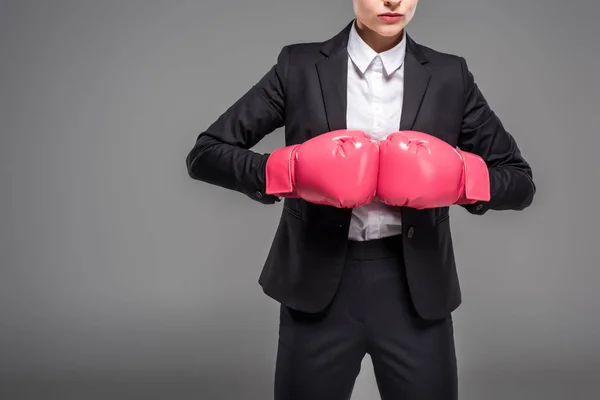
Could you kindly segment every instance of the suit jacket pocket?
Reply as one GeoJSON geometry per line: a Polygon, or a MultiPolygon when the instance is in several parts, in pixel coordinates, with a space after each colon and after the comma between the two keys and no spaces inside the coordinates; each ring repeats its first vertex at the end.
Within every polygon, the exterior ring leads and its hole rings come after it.
{"type": "Polygon", "coordinates": [[[302,219],[302,215],[301,208],[300,199],[286,198],[284,201],[283,210],[288,213],[292,216],[299,219],[302,219]]]}
{"type": "Polygon", "coordinates": [[[448,219],[449,217],[449,207],[440,207],[435,209],[435,223],[436,225],[448,219]]]}

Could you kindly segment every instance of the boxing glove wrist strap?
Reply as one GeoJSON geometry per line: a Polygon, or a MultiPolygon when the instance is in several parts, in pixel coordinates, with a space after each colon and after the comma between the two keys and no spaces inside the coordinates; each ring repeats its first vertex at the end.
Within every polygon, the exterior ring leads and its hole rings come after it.
{"type": "Polygon", "coordinates": [[[278,149],[272,152],[269,157],[266,164],[266,194],[276,195],[283,197],[293,197],[295,194],[294,184],[293,180],[294,174],[293,170],[294,166],[293,159],[295,155],[298,145],[294,145],[278,149]]]}
{"type": "Polygon", "coordinates": [[[463,168],[464,166],[463,176],[464,182],[462,191],[456,204],[460,205],[473,204],[479,201],[490,201],[490,191],[489,170],[484,160],[475,154],[459,150],[457,150],[463,161],[463,168]]]}

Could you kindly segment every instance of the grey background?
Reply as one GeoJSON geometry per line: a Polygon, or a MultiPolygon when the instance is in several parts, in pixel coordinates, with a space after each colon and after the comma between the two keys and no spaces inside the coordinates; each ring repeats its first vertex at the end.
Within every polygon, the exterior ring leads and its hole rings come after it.
{"type": "MultiPolygon", "coordinates": [[[[0,399],[271,399],[278,322],[277,304],[264,295],[256,282],[279,218],[281,204],[266,207],[238,194],[189,179],[184,158],[200,133],[269,69],[282,45],[300,41],[322,41],[334,35],[353,18],[351,0],[212,2],[195,0],[0,1],[0,399]]],[[[408,31],[419,43],[466,57],[480,87],[531,163],[539,191],[532,207],[522,212],[491,212],[479,218],[454,207],[450,213],[465,303],[454,313],[462,399],[597,399],[597,376],[600,371],[600,242],[598,238],[600,87],[597,72],[600,51],[597,2],[526,1],[421,1],[408,31]]],[[[371,363],[367,356],[352,399],[378,399],[371,363]]],[[[280,129],[261,142],[254,150],[269,151],[284,144],[280,129]]]]}

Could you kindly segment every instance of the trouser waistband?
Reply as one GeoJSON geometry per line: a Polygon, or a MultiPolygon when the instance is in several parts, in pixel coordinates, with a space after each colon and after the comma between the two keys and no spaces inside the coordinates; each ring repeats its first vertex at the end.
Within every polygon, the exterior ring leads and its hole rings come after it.
{"type": "Polygon", "coordinates": [[[402,235],[394,235],[394,236],[378,239],[362,241],[349,240],[346,254],[348,258],[360,260],[377,259],[395,257],[399,257],[403,254],[402,243],[402,235]]]}

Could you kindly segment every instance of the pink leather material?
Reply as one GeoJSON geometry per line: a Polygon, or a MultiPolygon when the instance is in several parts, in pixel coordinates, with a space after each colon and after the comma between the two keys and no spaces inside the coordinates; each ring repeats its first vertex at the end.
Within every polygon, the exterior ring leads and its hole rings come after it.
{"type": "Polygon", "coordinates": [[[266,194],[273,194],[285,197],[295,197],[294,185],[292,180],[294,176],[293,164],[294,155],[299,145],[293,145],[275,150],[270,154],[266,164],[266,194]]]}
{"type": "Polygon", "coordinates": [[[490,189],[490,183],[489,170],[484,160],[477,155],[467,152],[461,150],[457,150],[463,160],[464,172],[463,170],[464,189],[456,203],[457,204],[473,204],[479,201],[489,201],[491,196],[490,189]]]}
{"type": "Polygon", "coordinates": [[[390,134],[386,140],[380,143],[380,169],[378,181],[377,197],[386,204],[421,209],[448,206],[461,201],[471,201],[477,199],[485,199],[486,189],[489,194],[489,181],[485,181],[481,163],[477,160],[475,155],[469,156],[439,138],[422,132],[412,131],[401,131],[390,134]]]}
{"type": "Polygon", "coordinates": [[[273,152],[267,161],[266,172],[267,193],[287,197],[298,197],[312,203],[329,205],[341,208],[352,208],[371,202],[375,196],[379,166],[378,153],[378,144],[370,139],[366,132],[351,130],[337,130],[319,135],[299,145],[291,146],[273,152]]]}

